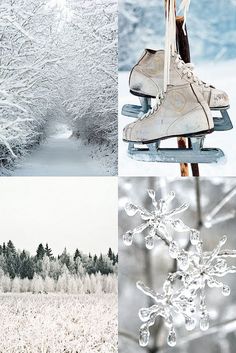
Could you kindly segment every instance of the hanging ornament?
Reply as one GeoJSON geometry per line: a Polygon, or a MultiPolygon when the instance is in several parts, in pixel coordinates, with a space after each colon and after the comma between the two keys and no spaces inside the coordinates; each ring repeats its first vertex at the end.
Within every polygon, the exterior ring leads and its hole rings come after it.
{"type": "Polygon", "coordinates": [[[177,272],[169,273],[167,278],[160,293],[150,288],[140,281],[137,282],[137,288],[142,291],[145,295],[151,297],[154,304],[147,308],[141,308],[139,311],[139,318],[143,323],[140,328],[140,337],[139,341],[141,346],[147,346],[149,341],[150,335],[149,328],[154,325],[157,317],[159,316],[163,318],[169,330],[167,337],[167,344],[172,347],[176,346],[177,338],[174,324],[176,316],[182,316],[184,320],[186,330],[191,331],[196,327],[198,318],[200,329],[204,331],[208,329],[210,325],[210,319],[206,302],[206,287],[213,288],[219,288],[224,296],[230,295],[230,287],[219,280],[221,278],[230,273],[236,273],[236,266],[228,266],[226,259],[231,256],[235,257],[235,251],[225,250],[221,250],[227,240],[226,236],[222,237],[215,248],[211,251],[203,251],[203,242],[200,236],[200,232],[185,225],[182,220],[173,218],[176,215],[183,212],[189,207],[186,203],[177,208],[169,210],[169,205],[175,196],[175,192],[170,192],[165,199],[156,200],[156,194],[154,190],[148,190],[148,194],[152,201],[153,210],[148,211],[142,207],[134,205],[130,203],[125,208],[128,215],[133,216],[138,213],[144,222],[133,230],[126,232],[123,238],[125,245],[131,245],[135,234],[140,233],[146,230],[148,232],[145,238],[146,247],[150,250],[155,246],[155,238],[162,241],[168,246],[170,258],[177,260],[177,272]],[[189,242],[191,245],[191,249],[187,250],[181,248],[177,242],[169,234],[170,228],[177,232],[185,232],[189,233],[189,242]]]}

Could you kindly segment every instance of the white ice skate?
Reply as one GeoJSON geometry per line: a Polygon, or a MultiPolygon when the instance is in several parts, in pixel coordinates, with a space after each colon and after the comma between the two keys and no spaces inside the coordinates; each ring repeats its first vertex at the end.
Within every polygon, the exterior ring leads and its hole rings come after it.
{"type": "Polygon", "coordinates": [[[220,149],[203,149],[203,144],[204,136],[214,130],[214,124],[210,109],[198,87],[192,83],[185,83],[185,84],[173,86],[169,85],[165,94],[161,93],[158,95],[156,103],[147,113],[142,115],[139,119],[125,127],[123,133],[123,140],[129,143],[128,154],[133,158],[144,161],[149,161],[179,163],[183,162],[190,163],[198,163],[202,162],[207,163],[216,162],[225,155],[220,149]],[[160,140],[178,136],[188,136],[191,140],[191,148],[187,149],[160,149],[160,140]],[[136,143],[146,144],[145,148],[134,147],[136,143]]]}
{"type": "MultiPolygon", "coordinates": [[[[164,50],[154,51],[156,50],[146,49],[138,62],[131,71],[129,80],[130,92],[135,95],[140,97],[141,106],[133,105],[125,105],[122,110],[123,115],[139,118],[140,113],[146,113],[151,107],[151,98],[155,98],[163,90],[164,68],[164,50]]],[[[221,117],[214,118],[215,131],[223,131],[231,129],[233,127],[227,111],[229,107],[229,99],[227,94],[223,91],[217,89],[211,85],[209,85],[199,79],[193,72],[193,65],[189,64],[185,64],[177,53],[171,56],[170,67],[170,84],[175,86],[190,83],[200,91],[211,110],[216,111],[220,111],[221,117]]]]}

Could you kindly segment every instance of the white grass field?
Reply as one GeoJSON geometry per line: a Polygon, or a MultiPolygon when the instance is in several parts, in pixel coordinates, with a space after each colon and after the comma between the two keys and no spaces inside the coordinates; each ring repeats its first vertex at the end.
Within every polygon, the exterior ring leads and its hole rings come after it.
{"type": "Polygon", "coordinates": [[[83,295],[57,294],[34,294],[28,293],[16,294],[11,293],[0,295],[0,311],[1,315],[0,326],[1,338],[0,353],[96,353],[112,353],[118,351],[117,336],[117,296],[114,294],[87,294],[83,295]]]}

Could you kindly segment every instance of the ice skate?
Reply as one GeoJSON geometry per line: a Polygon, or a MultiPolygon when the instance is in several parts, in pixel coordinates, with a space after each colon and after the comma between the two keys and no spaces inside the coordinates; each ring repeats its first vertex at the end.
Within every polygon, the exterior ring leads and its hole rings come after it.
{"type": "MultiPolygon", "coordinates": [[[[163,89],[164,69],[164,50],[155,51],[150,49],[146,49],[138,62],[131,71],[129,80],[130,92],[135,95],[140,97],[141,106],[133,105],[125,105],[122,110],[123,115],[129,116],[137,118],[141,114],[146,112],[151,106],[151,98],[155,98],[163,89]]],[[[201,92],[206,102],[212,111],[220,111],[221,117],[214,118],[215,131],[223,131],[231,129],[233,127],[227,111],[229,107],[229,99],[227,95],[224,91],[219,90],[212,86],[207,84],[199,79],[194,73],[192,64],[185,64],[177,53],[171,56],[170,65],[170,84],[175,86],[184,84],[185,83],[190,83],[201,92]]]]}
{"type": "Polygon", "coordinates": [[[203,141],[206,134],[213,132],[214,128],[214,124],[210,109],[199,89],[191,83],[185,83],[184,85],[172,86],[169,85],[165,94],[161,92],[156,99],[157,101],[153,108],[148,110],[148,112],[142,115],[139,119],[125,127],[123,133],[123,140],[129,143],[129,147],[128,152],[131,157],[138,160],[163,162],[180,163],[184,162],[189,163],[207,163],[216,162],[225,155],[218,149],[203,149],[203,141]],[[187,149],[160,149],[160,140],[178,136],[188,136],[191,140],[191,148],[187,149]],[[144,147],[134,147],[137,143],[147,145],[144,147]]]}

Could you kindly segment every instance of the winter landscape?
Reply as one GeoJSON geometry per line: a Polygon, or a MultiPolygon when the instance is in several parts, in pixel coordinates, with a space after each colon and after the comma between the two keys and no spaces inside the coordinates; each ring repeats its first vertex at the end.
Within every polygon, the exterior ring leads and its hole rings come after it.
{"type": "MultiPolygon", "coordinates": [[[[164,12],[163,2],[152,0],[148,4],[138,2],[134,0],[120,0],[119,31],[119,159],[119,174],[125,176],[146,176],[158,175],[163,176],[167,175],[180,176],[180,169],[178,164],[164,163],[148,163],[136,161],[128,157],[127,152],[128,144],[122,141],[122,132],[124,127],[134,119],[120,115],[123,104],[139,104],[139,99],[129,93],[129,71],[138,60],[143,52],[144,48],[162,49],[164,45],[164,12]]],[[[233,124],[235,126],[236,102],[235,78],[236,52],[235,40],[236,30],[236,4],[234,0],[229,0],[226,6],[224,1],[214,2],[205,1],[203,2],[191,1],[187,19],[187,23],[191,54],[191,61],[195,66],[195,74],[202,80],[224,91],[229,95],[230,105],[229,114],[233,124]]],[[[217,164],[200,165],[200,176],[223,176],[236,175],[234,142],[235,138],[235,129],[223,132],[214,132],[205,138],[204,146],[219,148],[224,151],[225,157],[217,164]]],[[[163,140],[160,147],[169,148],[176,148],[177,142],[175,138],[163,140]]],[[[215,116],[218,116],[218,112],[214,112],[215,116]]]]}
{"type": "Polygon", "coordinates": [[[64,0],[22,0],[18,1],[2,0],[0,7],[0,29],[1,33],[0,62],[0,175],[112,175],[117,173],[117,6],[116,1],[64,0]]]}
{"type": "Polygon", "coordinates": [[[107,204],[100,213],[96,211],[104,193],[110,194],[116,186],[113,180],[74,178],[69,185],[64,180],[29,178],[1,178],[0,191],[2,201],[0,210],[2,225],[0,251],[0,308],[2,320],[0,324],[2,335],[0,352],[19,353],[76,353],[80,352],[103,353],[117,352],[117,280],[118,260],[115,228],[116,224],[116,206],[112,196],[107,198],[107,204]],[[102,211],[109,215],[109,221],[105,224],[102,219],[102,211]],[[15,215],[15,223],[9,223],[10,213],[15,215]],[[74,196],[80,201],[78,205],[72,202],[74,196]],[[93,224],[88,225],[89,217],[93,217],[93,224]],[[70,210],[65,209],[69,201],[70,210]],[[45,205],[45,194],[48,198],[45,205]],[[93,233],[96,228],[96,237],[93,233]],[[93,203],[88,202],[94,198],[93,203]]]}
{"type": "Polygon", "coordinates": [[[70,256],[66,251],[56,258],[52,254],[51,249],[40,244],[35,257],[29,255],[28,251],[17,252],[13,244],[10,240],[6,245],[0,246],[0,258],[1,265],[0,274],[1,330],[3,337],[0,351],[19,352],[82,352],[85,347],[92,352],[117,352],[116,323],[117,264],[118,258],[109,248],[109,255],[87,256],[76,250],[74,256],[70,256]],[[101,326],[97,330],[96,323],[101,320],[101,326]]]}

